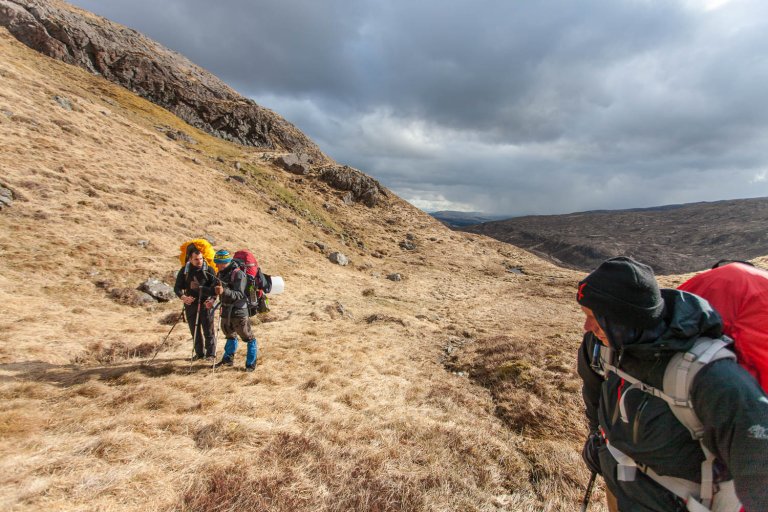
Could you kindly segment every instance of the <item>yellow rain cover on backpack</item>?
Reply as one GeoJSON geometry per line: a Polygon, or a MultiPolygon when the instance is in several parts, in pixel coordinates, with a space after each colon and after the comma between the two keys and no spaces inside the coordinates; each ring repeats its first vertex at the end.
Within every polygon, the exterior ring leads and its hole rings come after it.
{"type": "Polygon", "coordinates": [[[204,239],[195,239],[183,243],[180,247],[180,262],[183,267],[186,263],[186,255],[187,249],[190,244],[194,244],[199,249],[208,265],[215,273],[216,266],[214,262],[215,251],[209,242],[204,239]]]}

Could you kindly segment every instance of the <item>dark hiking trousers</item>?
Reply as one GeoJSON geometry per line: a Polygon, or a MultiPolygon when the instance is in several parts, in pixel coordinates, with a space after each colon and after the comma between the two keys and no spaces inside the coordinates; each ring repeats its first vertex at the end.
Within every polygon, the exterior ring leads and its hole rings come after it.
{"type": "MultiPolygon", "coordinates": [[[[214,332],[215,325],[213,320],[214,314],[213,309],[208,309],[201,303],[199,317],[199,326],[197,330],[197,336],[194,342],[194,350],[197,357],[201,358],[215,355],[216,351],[214,332]]],[[[190,331],[191,336],[195,336],[195,322],[197,318],[197,301],[189,305],[185,305],[185,313],[190,331]]]]}
{"type": "Polygon", "coordinates": [[[250,318],[246,316],[235,316],[222,312],[221,327],[223,333],[226,338],[234,338],[238,334],[243,341],[247,341],[253,338],[251,326],[250,318]]]}

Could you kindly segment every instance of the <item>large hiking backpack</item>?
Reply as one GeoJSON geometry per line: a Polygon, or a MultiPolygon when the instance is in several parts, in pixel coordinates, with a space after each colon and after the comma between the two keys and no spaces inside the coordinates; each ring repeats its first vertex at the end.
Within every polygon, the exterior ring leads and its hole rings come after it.
{"type": "Polygon", "coordinates": [[[714,268],[697,275],[680,285],[678,289],[692,293],[704,298],[716,309],[723,319],[724,333],[734,340],[734,348],[738,361],[760,384],[764,390],[768,393],[768,272],[743,263],[737,262],[714,268]]]}
{"type": "Polygon", "coordinates": [[[202,254],[207,266],[212,269],[216,269],[216,266],[214,262],[215,251],[208,240],[202,239],[194,239],[183,243],[180,247],[180,253],[179,257],[181,265],[183,266],[187,264],[187,250],[190,245],[194,244],[202,254]]]}
{"type": "MultiPolygon", "coordinates": [[[[271,290],[271,276],[267,275],[262,272],[254,255],[249,250],[238,250],[233,256],[233,262],[241,271],[245,273],[247,279],[246,290],[246,298],[248,305],[248,310],[249,316],[253,316],[258,313],[265,313],[269,311],[269,302],[266,294],[271,290]]],[[[233,281],[235,273],[231,273],[233,281]]]]}
{"type": "Polygon", "coordinates": [[[183,272],[186,279],[190,271],[190,264],[187,259],[187,252],[191,245],[193,245],[200,251],[203,256],[203,271],[207,273],[216,274],[216,267],[214,261],[215,252],[209,241],[202,239],[194,239],[183,243],[180,247],[180,253],[179,258],[183,268],[183,272]]]}
{"type": "MultiPolygon", "coordinates": [[[[690,350],[676,354],[669,362],[665,371],[662,390],[651,386],[615,366],[613,351],[607,347],[600,347],[600,368],[614,373],[632,385],[622,396],[619,405],[621,420],[628,421],[623,399],[631,388],[638,389],[664,400],[678,420],[689,430],[693,439],[701,441],[705,431],[690,402],[690,389],[699,369],[718,359],[735,359],[758,380],[764,390],[768,390],[768,273],[744,263],[732,263],[699,274],[682,284],[679,289],[703,297],[718,311],[723,319],[725,336],[717,339],[700,337],[690,350]]],[[[658,475],[648,468],[642,468],[646,475],[687,502],[688,511],[740,510],[732,481],[718,483],[719,492],[715,493],[713,478],[714,455],[701,443],[705,459],[702,465],[701,485],[676,478],[658,475]]],[[[608,449],[618,463],[619,472],[631,480],[638,467],[632,459],[609,444],[608,449]]]]}

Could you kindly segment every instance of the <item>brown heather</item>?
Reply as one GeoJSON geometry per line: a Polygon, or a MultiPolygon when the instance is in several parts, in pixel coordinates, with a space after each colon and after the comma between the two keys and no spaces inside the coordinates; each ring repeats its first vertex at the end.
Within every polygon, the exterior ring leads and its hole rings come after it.
{"type": "MultiPolygon", "coordinates": [[[[0,409],[0,509],[11,511],[54,510],[120,511],[127,510],[211,511],[259,510],[364,511],[563,511],[577,509],[588,475],[578,456],[585,430],[574,358],[580,339],[580,313],[573,299],[579,273],[556,267],[524,251],[481,236],[453,232],[392,195],[376,208],[345,204],[340,193],[311,178],[298,179],[271,166],[266,152],[220,141],[186,125],[171,114],[99,78],[34,53],[0,29],[0,182],[16,193],[14,204],[0,212],[0,409]],[[179,325],[151,365],[145,364],[167,332],[180,303],[135,306],[126,291],[110,296],[108,289],[131,290],[151,275],[169,281],[178,265],[177,248],[183,241],[206,234],[231,250],[249,247],[268,272],[286,277],[287,293],[272,298],[273,311],[255,328],[261,349],[256,373],[242,372],[244,347],[237,353],[236,368],[212,371],[209,365],[189,363],[190,335],[179,325]],[[331,264],[313,241],[351,257],[347,268],[331,264]],[[155,126],[166,126],[195,138],[197,145],[170,140],[155,126]],[[415,252],[398,247],[410,232],[415,235],[415,252]],[[74,109],[62,109],[53,96],[67,97],[74,109]],[[246,186],[224,178],[237,172],[247,180],[246,186]],[[386,280],[389,273],[403,274],[402,282],[386,280]],[[524,274],[506,273],[507,266],[523,268],[524,274]]],[[[599,488],[590,510],[601,510],[599,488]]]]}

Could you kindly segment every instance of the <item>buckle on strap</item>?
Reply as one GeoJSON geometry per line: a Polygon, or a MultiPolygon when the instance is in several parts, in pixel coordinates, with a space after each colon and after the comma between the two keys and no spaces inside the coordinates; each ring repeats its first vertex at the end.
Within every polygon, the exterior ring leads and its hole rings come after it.
{"type": "Polygon", "coordinates": [[[698,355],[694,353],[690,352],[686,352],[683,356],[682,359],[688,362],[692,362],[696,360],[698,357],[698,355]]]}

